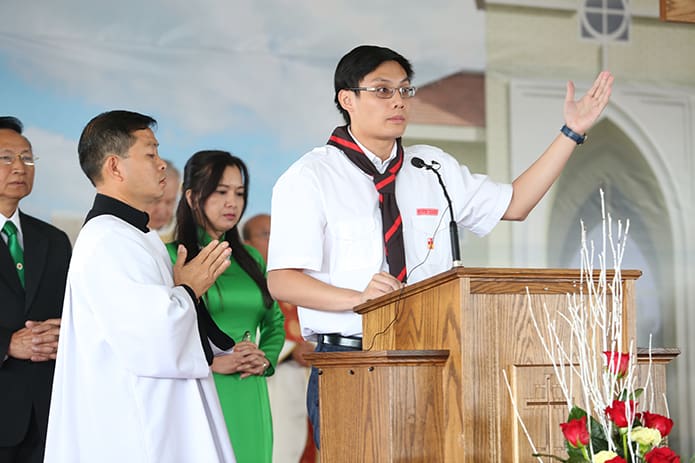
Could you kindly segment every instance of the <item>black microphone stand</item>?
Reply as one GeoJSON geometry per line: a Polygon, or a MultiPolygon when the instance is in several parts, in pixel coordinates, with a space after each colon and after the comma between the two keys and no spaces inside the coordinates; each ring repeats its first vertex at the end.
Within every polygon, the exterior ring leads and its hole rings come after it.
{"type": "Polygon", "coordinates": [[[427,169],[435,173],[448,204],[450,218],[449,227],[452,257],[452,263],[453,267],[462,267],[463,263],[461,259],[461,256],[457,223],[454,218],[452,203],[438,169],[432,165],[436,163],[437,167],[440,165],[434,161],[430,164],[425,163],[422,159],[415,157],[411,159],[411,164],[417,168],[425,167],[427,169]]]}

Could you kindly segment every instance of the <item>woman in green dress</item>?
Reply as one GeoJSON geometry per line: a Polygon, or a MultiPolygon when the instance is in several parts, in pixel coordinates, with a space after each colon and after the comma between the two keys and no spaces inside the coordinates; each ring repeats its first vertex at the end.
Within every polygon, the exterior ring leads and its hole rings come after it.
{"type": "Polygon", "coordinates": [[[240,159],[225,151],[201,151],[194,154],[186,164],[183,176],[183,195],[178,205],[175,241],[167,245],[172,261],[176,260],[178,244],[186,246],[189,261],[211,240],[227,240],[232,250],[231,264],[202,298],[217,325],[237,342],[231,353],[218,351],[212,365],[215,382],[237,463],[270,463],[272,456],[272,422],[265,376],[272,375],[285,337],[282,312],[268,291],[265,276],[265,262],[256,250],[242,243],[237,228],[246,206],[249,180],[246,167],[240,159]]]}

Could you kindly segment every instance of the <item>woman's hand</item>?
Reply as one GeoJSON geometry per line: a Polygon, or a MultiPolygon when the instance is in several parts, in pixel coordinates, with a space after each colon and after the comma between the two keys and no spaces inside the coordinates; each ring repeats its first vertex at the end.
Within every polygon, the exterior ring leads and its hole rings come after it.
{"type": "Polygon", "coordinates": [[[235,345],[233,351],[229,354],[214,357],[212,368],[213,372],[221,374],[229,374],[240,373],[241,379],[254,375],[263,375],[270,364],[263,351],[259,349],[257,345],[249,341],[242,341],[235,345]]]}

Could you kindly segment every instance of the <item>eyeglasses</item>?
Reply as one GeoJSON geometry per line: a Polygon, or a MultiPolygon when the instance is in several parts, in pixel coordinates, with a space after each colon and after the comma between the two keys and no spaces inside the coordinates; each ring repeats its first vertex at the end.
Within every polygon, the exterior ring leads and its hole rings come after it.
{"type": "Polygon", "coordinates": [[[365,87],[349,88],[346,90],[357,91],[362,91],[371,92],[375,94],[378,98],[385,99],[391,99],[395,94],[397,90],[401,97],[402,98],[410,98],[416,95],[417,87],[411,86],[407,87],[400,87],[396,88],[390,87],[365,87]]]}
{"type": "Polygon", "coordinates": [[[22,163],[27,166],[34,166],[36,162],[39,158],[30,154],[17,154],[10,152],[4,152],[0,154],[0,164],[5,165],[11,165],[17,157],[22,163]]]}

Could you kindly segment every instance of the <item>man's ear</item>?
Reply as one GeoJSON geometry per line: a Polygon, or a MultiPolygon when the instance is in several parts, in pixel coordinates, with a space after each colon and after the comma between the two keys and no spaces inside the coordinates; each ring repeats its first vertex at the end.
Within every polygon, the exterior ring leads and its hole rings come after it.
{"type": "Polygon", "coordinates": [[[122,182],[124,178],[122,168],[119,157],[115,155],[108,155],[104,161],[102,168],[102,177],[104,180],[108,179],[112,179],[117,181],[122,182]]]}
{"type": "Polygon", "coordinates": [[[341,89],[338,94],[338,101],[340,105],[345,111],[349,112],[353,109],[354,105],[354,99],[356,96],[355,92],[343,89],[341,89]]]}

